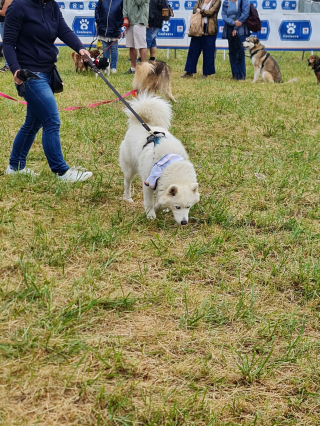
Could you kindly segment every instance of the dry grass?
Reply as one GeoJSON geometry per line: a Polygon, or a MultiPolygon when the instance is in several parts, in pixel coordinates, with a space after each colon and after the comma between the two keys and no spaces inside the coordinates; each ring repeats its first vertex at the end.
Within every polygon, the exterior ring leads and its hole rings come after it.
{"type": "MultiPolygon", "coordinates": [[[[230,81],[229,64],[218,54],[216,76],[207,80],[180,80],[187,52],[180,51],[176,60],[171,57],[173,95],[179,100],[174,106],[173,133],[184,142],[197,170],[202,201],[191,212],[192,220],[186,229],[177,227],[170,213],[161,213],[155,222],[147,221],[143,212],[140,181],[135,180],[134,205],[122,203],[122,178],[118,163],[118,148],[126,129],[126,118],[119,103],[72,112],[61,112],[63,149],[69,165],[83,165],[94,172],[94,178],[86,183],[70,186],[57,182],[48,169],[39,136],[30,154],[28,166],[42,173],[40,178],[0,176],[0,281],[0,356],[0,423],[7,425],[276,425],[320,425],[319,389],[320,369],[319,293],[320,289],[319,128],[319,96],[315,78],[298,53],[285,53],[279,63],[285,80],[298,76],[299,83],[279,85],[250,84],[253,68],[248,64],[248,83],[230,81]],[[254,173],[263,173],[266,179],[258,179],[254,173]]],[[[58,65],[66,83],[65,94],[57,96],[59,106],[84,105],[114,97],[110,90],[92,75],[75,75],[69,49],[62,49],[58,65]]],[[[5,171],[13,138],[24,119],[25,107],[2,99],[0,133],[1,145],[0,168],[5,171]]],[[[122,74],[129,66],[126,51],[121,50],[118,74],[109,78],[123,94],[131,89],[131,77],[122,74]]],[[[0,79],[1,90],[16,97],[11,75],[1,74],[0,79]]],[[[161,51],[158,58],[165,59],[165,52],[161,51]]]]}

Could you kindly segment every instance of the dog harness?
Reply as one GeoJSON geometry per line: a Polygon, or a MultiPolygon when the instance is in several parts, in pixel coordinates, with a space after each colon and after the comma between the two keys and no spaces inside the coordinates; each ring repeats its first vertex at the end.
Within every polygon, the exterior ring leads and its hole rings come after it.
{"type": "Polygon", "coordinates": [[[271,54],[267,53],[265,59],[263,60],[261,68],[263,68],[266,61],[269,57],[270,55],[271,54]]]}
{"type": "Polygon", "coordinates": [[[161,132],[155,132],[147,138],[147,142],[144,144],[142,149],[144,149],[148,144],[153,143],[154,143],[154,147],[160,143],[160,139],[164,137],[165,137],[165,133],[161,132]]]}
{"type": "Polygon", "coordinates": [[[167,154],[157,162],[154,165],[149,176],[145,182],[143,183],[147,186],[151,186],[152,189],[155,190],[157,186],[157,182],[161,175],[164,169],[171,164],[175,163],[176,162],[184,160],[185,159],[181,156],[177,154],[176,154],[171,153],[167,154]]]}
{"type": "Polygon", "coordinates": [[[250,55],[250,59],[257,53],[260,51],[264,50],[264,48],[260,49],[259,49],[254,52],[251,54],[250,55]]]}

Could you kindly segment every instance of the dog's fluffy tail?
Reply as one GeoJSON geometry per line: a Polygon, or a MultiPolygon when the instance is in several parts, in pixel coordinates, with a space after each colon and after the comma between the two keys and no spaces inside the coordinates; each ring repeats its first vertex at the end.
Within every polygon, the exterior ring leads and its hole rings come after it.
{"type": "Polygon", "coordinates": [[[76,52],[72,52],[71,56],[74,62],[76,63],[77,62],[77,58],[78,54],[76,52]]]}
{"type": "MultiPolygon", "coordinates": [[[[171,104],[167,101],[156,96],[149,95],[146,92],[139,94],[137,98],[130,102],[131,106],[135,111],[142,119],[145,123],[152,127],[161,127],[167,130],[169,129],[171,120],[172,113],[171,104]]],[[[137,122],[137,121],[133,114],[127,109],[125,109],[125,112],[128,117],[130,121],[137,122]]]]}
{"type": "Polygon", "coordinates": [[[294,83],[298,82],[298,79],[297,78],[293,78],[288,81],[284,83],[294,83]]]}
{"type": "Polygon", "coordinates": [[[132,84],[133,89],[140,91],[144,82],[150,74],[154,74],[156,69],[154,65],[148,62],[141,62],[143,63],[137,65],[135,72],[134,78],[132,84]]]}

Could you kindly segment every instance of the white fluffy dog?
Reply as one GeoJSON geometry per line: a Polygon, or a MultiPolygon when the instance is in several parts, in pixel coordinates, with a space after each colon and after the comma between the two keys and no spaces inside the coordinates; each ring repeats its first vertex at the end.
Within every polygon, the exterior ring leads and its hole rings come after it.
{"type": "Polygon", "coordinates": [[[177,223],[183,225],[188,224],[189,208],[199,201],[198,185],[194,168],[182,143],[168,131],[172,114],[170,103],[160,98],[143,93],[130,103],[132,107],[144,121],[149,125],[153,132],[161,132],[165,135],[159,139],[157,144],[151,143],[145,145],[149,134],[129,110],[124,110],[129,118],[127,132],[120,146],[120,164],[124,177],[124,194],[123,199],[129,202],[133,202],[131,195],[131,182],[135,174],[139,175],[143,184],[144,206],[147,217],[151,219],[156,217],[156,211],[161,208],[171,210],[177,223]],[[156,197],[156,205],[154,205],[154,193],[156,197]]]}

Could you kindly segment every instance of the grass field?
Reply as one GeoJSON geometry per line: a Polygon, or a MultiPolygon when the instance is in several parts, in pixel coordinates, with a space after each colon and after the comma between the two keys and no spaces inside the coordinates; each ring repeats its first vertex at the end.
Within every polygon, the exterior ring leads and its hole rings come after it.
{"type": "MultiPolygon", "coordinates": [[[[120,199],[123,193],[122,176],[118,163],[118,147],[126,131],[126,117],[120,103],[61,113],[61,134],[63,150],[69,165],[81,165],[94,172],[94,177],[83,184],[67,185],[57,181],[48,168],[38,136],[29,156],[28,166],[41,174],[38,178],[4,175],[13,139],[24,119],[25,107],[12,101],[0,100],[0,212],[0,425],[204,425],[320,425],[320,388],[320,225],[320,143],[319,86],[313,73],[301,59],[301,53],[275,53],[285,81],[298,76],[298,84],[251,84],[253,69],[248,61],[248,80],[243,83],[230,81],[229,63],[218,52],[215,76],[203,81],[200,74],[192,79],[181,79],[187,51],[178,51],[177,60],[172,51],[168,62],[172,69],[172,90],[178,102],[173,107],[172,133],[184,142],[197,171],[202,201],[191,209],[191,221],[185,229],[176,225],[171,213],[160,213],[155,221],[148,221],[143,211],[141,185],[137,178],[134,184],[134,205],[128,205],[120,199]]],[[[69,49],[62,48],[58,67],[65,81],[65,92],[56,96],[60,108],[115,98],[112,92],[91,73],[76,76],[69,49]]],[[[109,77],[122,94],[130,91],[132,77],[123,74],[129,67],[126,51],[121,49],[117,74],[109,77]]],[[[17,98],[11,74],[0,74],[0,90],[17,98]]],[[[158,59],[166,60],[166,51],[159,51],[158,59]]]]}

